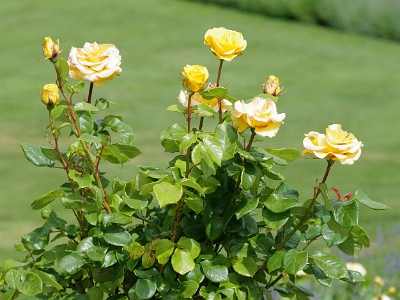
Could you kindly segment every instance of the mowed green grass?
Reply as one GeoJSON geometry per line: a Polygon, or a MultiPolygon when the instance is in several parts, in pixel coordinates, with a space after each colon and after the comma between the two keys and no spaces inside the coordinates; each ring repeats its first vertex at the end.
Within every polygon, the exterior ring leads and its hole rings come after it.
{"type": "MultiPolygon", "coordinates": [[[[387,41],[338,32],[328,29],[300,23],[283,21],[214,6],[175,0],[117,1],[36,1],[20,0],[16,1],[3,1],[0,5],[0,26],[2,30],[0,100],[0,264],[7,258],[15,258],[23,256],[12,249],[13,245],[20,242],[20,236],[43,224],[39,211],[32,211],[29,206],[32,201],[63,183],[66,178],[61,170],[34,167],[24,157],[17,142],[25,142],[46,145],[44,128],[47,124],[47,111],[39,97],[41,86],[55,81],[52,65],[42,59],[41,43],[46,35],[60,40],[63,50],[62,56],[66,58],[71,46],[82,47],[85,42],[114,43],[121,50],[123,71],[119,77],[94,91],[94,97],[103,97],[120,104],[110,110],[111,114],[121,114],[136,132],[136,144],[144,154],[122,168],[118,166],[108,166],[103,169],[124,180],[132,179],[138,169],[135,165],[142,164],[166,167],[170,155],[164,153],[159,140],[159,133],[175,122],[185,123],[182,117],[165,109],[176,102],[180,88],[180,72],[185,64],[197,64],[208,66],[211,81],[215,81],[218,61],[203,43],[204,34],[209,28],[221,26],[242,32],[249,45],[243,55],[224,65],[221,83],[228,86],[232,95],[239,99],[248,99],[261,92],[262,84],[270,73],[278,76],[287,91],[278,103],[278,111],[286,113],[285,123],[276,137],[262,142],[260,146],[273,148],[292,147],[302,149],[302,136],[310,131],[323,132],[328,125],[338,123],[364,143],[363,155],[352,167],[335,164],[327,185],[334,186],[344,194],[359,189],[368,194],[371,198],[388,204],[393,209],[382,212],[361,211],[360,224],[374,236],[377,226],[388,232],[399,224],[400,164],[399,150],[400,72],[400,44],[387,41]]],[[[299,189],[302,202],[312,196],[312,187],[317,179],[322,177],[326,163],[318,160],[298,160],[286,168],[279,169],[286,177],[288,183],[299,189]]],[[[75,97],[76,101],[84,100],[83,92],[75,97]]],[[[62,217],[70,218],[62,211],[58,212],[62,217]]]]}

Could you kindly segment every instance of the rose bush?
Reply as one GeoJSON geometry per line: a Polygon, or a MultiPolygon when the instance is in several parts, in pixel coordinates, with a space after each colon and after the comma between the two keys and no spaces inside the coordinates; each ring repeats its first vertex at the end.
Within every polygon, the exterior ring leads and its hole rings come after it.
{"type": "Polygon", "coordinates": [[[118,49],[112,44],[99,44],[95,41],[93,44],[85,43],[83,48],[78,48],[72,47],[69,54],[68,61],[70,71],[69,75],[72,79],[79,80],[86,80],[92,82],[97,86],[101,86],[105,84],[107,80],[113,80],[122,70],[120,67],[121,61],[121,57],[118,49]]]}
{"type": "MultiPolygon", "coordinates": [[[[249,103],[234,98],[225,87],[220,86],[223,57],[220,61],[216,81],[206,85],[209,76],[206,67],[187,65],[182,72],[184,89],[178,98],[182,105],[172,105],[167,109],[182,114],[183,124],[175,123],[161,133],[161,143],[166,152],[176,154],[163,168],[139,165],[139,171],[131,178],[110,177],[103,170],[103,163],[123,165],[142,153],[133,143],[135,139],[134,131],[119,115],[105,113],[111,103],[103,98],[92,100],[93,84],[103,84],[121,71],[119,52],[115,45],[86,44],[82,50],[72,47],[68,62],[60,56],[50,60],[55,71],[55,84],[45,85],[40,98],[47,106],[46,146],[40,147],[25,143],[20,144],[26,158],[36,166],[53,168],[65,173],[65,182],[32,202],[32,210],[39,210],[45,224],[22,236],[16,249],[27,255],[20,261],[8,259],[0,270],[0,291],[2,300],[13,300],[22,294],[33,299],[64,300],[202,299],[211,300],[223,299],[258,300],[271,299],[273,290],[288,298],[309,299],[314,295],[296,282],[297,273],[312,276],[322,285],[330,287],[334,279],[356,284],[363,280],[361,272],[346,267],[346,263],[324,249],[336,247],[347,255],[357,256],[360,250],[370,244],[367,234],[359,225],[359,204],[375,210],[387,209],[386,205],[372,200],[364,193],[357,190],[341,197],[338,188],[332,189],[338,200],[333,198],[326,181],[336,160],[344,164],[352,163],[360,157],[362,144],[336,124],[329,126],[325,136],[312,131],[305,138],[306,152],[327,160],[326,170],[318,184],[313,183],[310,193],[302,202],[298,191],[283,179],[276,166],[286,166],[302,156],[295,148],[276,148],[261,146],[265,137],[275,137],[286,115],[277,112],[276,103],[282,95],[277,77],[270,76],[263,88],[265,94],[253,97],[249,103]],[[87,99],[76,103],[74,96],[84,90],[86,82],[69,83],[68,75],[73,79],[90,81],[87,99]],[[72,216],[71,221],[64,220],[55,210],[54,200],[72,216]],[[215,127],[210,131],[203,129],[204,118],[217,118],[215,127]],[[319,238],[327,245],[311,250],[307,247],[319,238]],[[60,141],[65,136],[70,145],[60,141]]],[[[247,46],[239,33],[218,29],[211,31],[214,39],[221,32],[231,37],[212,45],[222,47],[224,52],[216,52],[229,61],[247,46]]]]}

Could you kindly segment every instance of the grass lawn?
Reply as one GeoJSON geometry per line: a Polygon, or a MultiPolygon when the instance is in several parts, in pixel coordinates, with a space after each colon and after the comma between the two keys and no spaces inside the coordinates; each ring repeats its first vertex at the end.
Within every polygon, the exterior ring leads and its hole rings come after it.
{"type": "MultiPolygon", "coordinates": [[[[278,75],[287,91],[278,104],[278,111],[287,113],[285,122],[276,138],[264,142],[262,146],[275,148],[290,147],[301,149],[303,136],[310,131],[323,132],[328,125],[338,123],[364,143],[363,153],[359,161],[350,167],[335,165],[327,183],[339,189],[344,194],[359,188],[372,198],[391,206],[391,210],[374,213],[362,208],[360,225],[376,237],[376,228],[381,227],[384,234],[388,234],[399,224],[400,166],[400,120],[398,116],[400,109],[400,44],[387,41],[348,34],[306,24],[278,20],[209,5],[175,0],[117,1],[36,1],[21,0],[17,1],[3,1],[0,5],[0,25],[2,29],[0,99],[0,264],[7,258],[16,258],[22,255],[13,250],[13,245],[20,242],[20,236],[43,224],[39,214],[28,207],[32,201],[63,183],[65,179],[61,171],[37,168],[24,159],[18,141],[45,145],[44,129],[47,124],[47,112],[39,97],[41,86],[55,81],[50,63],[42,60],[41,44],[45,35],[59,40],[64,48],[62,56],[66,58],[71,46],[82,47],[85,42],[114,43],[121,50],[123,71],[120,77],[95,90],[94,97],[102,97],[118,102],[120,108],[112,108],[112,113],[121,114],[136,132],[136,144],[144,154],[123,168],[112,166],[105,169],[123,179],[132,179],[137,169],[134,164],[147,164],[166,167],[169,155],[164,153],[159,141],[159,133],[175,122],[184,122],[180,115],[165,111],[168,106],[177,102],[176,98],[180,89],[180,72],[185,64],[197,64],[208,66],[211,81],[215,80],[218,61],[203,43],[203,36],[207,29],[221,26],[242,32],[249,45],[242,56],[224,65],[221,84],[229,86],[232,95],[239,99],[248,99],[261,92],[263,81],[271,74],[278,75]]],[[[325,161],[298,160],[286,169],[281,169],[288,183],[299,189],[303,202],[311,196],[313,183],[324,174],[325,161]]],[[[389,249],[389,244],[383,243],[379,247],[389,249]]]]}

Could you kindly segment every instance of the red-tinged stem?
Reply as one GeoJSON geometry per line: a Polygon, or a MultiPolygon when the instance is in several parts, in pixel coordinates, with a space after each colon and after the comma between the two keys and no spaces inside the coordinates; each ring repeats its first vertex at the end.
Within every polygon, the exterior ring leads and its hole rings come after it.
{"type": "Polygon", "coordinates": [[[87,103],[89,103],[90,105],[92,96],[93,89],[93,85],[94,85],[92,81],[90,84],[88,96],[87,103]]]}

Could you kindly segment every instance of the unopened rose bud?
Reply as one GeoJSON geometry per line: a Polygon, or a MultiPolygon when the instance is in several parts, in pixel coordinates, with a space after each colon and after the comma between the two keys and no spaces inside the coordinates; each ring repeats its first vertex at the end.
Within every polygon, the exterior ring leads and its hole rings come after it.
{"type": "Polygon", "coordinates": [[[263,93],[265,94],[269,94],[273,96],[278,96],[281,91],[279,78],[274,76],[275,75],[270,75],[266,82],[263,85],[263,93]]]}
{"type": "Polygon", "coordinates": [[[58,54],[60,53],[60,49],[59,40],[57,40],[54,44],[54,41],[50,38],[52,37],[45,37],[44,39],[42,49],[43,47],[43,53],[45,57],[49,59],[54,63],[58,54]]]}
{"type": "Polygon", "coordinates": [[[195,65],[186,65],[183,70],[181,74],[185,77],[182,80],[182,84],[185,90],[189,91],[190,92],[197,92],[201,90],[206,84],[208,80],[209,74],[207,68],[203,66],[195,65]]]}
{"type": "Polygon", "coordinates": [[[41,98],[42,102],[49,107],[53,106],[58,103],[59,99],[59,89],[57,85],[55,84],[46,84],[42,89],[41,98]]]}

